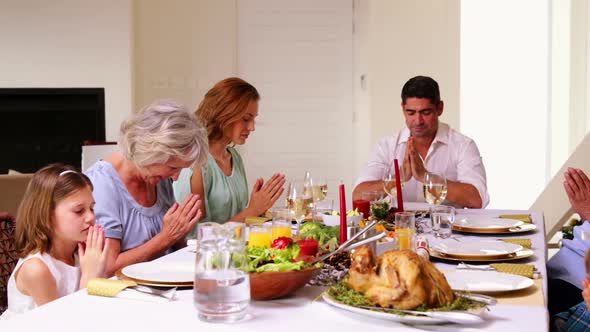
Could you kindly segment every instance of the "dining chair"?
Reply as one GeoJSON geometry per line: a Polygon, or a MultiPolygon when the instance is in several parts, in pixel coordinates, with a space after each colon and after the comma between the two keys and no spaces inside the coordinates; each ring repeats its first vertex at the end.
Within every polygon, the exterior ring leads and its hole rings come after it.
{"type": "Polygon", "coordinates": [[[15,244],[15,230],[16,226],[13,217],[0,218],[0,315],[6,310],[8,304],[7,293],[7,286],[9,278],[18,260],[15,244]]]}

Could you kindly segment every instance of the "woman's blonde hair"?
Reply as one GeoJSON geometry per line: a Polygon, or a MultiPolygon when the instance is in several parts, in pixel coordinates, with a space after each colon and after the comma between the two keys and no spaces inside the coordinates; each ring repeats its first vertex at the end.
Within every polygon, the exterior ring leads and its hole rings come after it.
{"type": "Polygon", "coordinates": [[[51,238],[53,233],[52,221],[56,206],[67,197],[84,188],[88,188],[92,191],[93,187],[91,182],[87,176],[77,171],[73,167],[61,164],[51,164],[37,171],[30,181],[19,207],[16,218],[15,244],[19,257],[23,258],[32,253],[39,252],[43,253],[50,251],[52,244],[51,238]]]}
{"type": "Polygon", "coordinates": [[[203,122],[207,129],[209,141],[215,141],[221,139],[224,131],[234,123],[239,120],[250,103],[259,100],[260,96],[256,88],[247,82],[237,77],[231,77],[223,80],[217,83],[208,91],[199,105],[195,113],[203,122]]]}
{"type": "Polygon", "coordinates": [[[197,118],[183,105],[172,100],[159,100],[144,108],[140,112],[133,114],[130,118],[123,122],[120,129],[119,146],[121,153],[139,167],[143,167],[156,164],[163,164],[174,158],[178,158],[184,161],[191,161],[200,166],[206,162],[208,147],[206,131],[197,118]]]}

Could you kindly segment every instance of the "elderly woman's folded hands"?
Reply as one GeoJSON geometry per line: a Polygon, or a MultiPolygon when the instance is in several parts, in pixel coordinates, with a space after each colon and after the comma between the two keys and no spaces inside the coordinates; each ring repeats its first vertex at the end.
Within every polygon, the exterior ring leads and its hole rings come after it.
{"type": "Polygon", "coordinates": [[[184,239],[187,234],[194,228],[197,221],[201,218],[202,214],[201,208],[202,206],[202,201],[198,195],[189,194],[181,204],[176,203],[168,210],[163,219],[162,232],[173,244],[180,240],[184,239]]]}

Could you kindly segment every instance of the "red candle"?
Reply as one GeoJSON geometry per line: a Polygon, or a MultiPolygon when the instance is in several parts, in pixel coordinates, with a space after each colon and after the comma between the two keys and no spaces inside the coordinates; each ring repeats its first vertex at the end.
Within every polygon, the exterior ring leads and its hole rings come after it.
{"type": "Polygon", "coordinates": [[[394,162],[396,181],[397,199],[398,211],[400,212],[404,212],[403,203],[402,191],[400,174],[398,160],[394,158],[394,162]]]}
{"type": "Polygon", "coordinates": [[[347,240],[347,233],[346,212],[345,191],[344,184],[340,184],[339,188],[340,208],[340,242],[341,244],[347,240]]]}

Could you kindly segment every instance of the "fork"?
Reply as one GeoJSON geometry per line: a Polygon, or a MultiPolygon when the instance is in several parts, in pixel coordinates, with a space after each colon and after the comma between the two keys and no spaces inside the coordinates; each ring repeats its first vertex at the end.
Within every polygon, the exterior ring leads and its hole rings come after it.
{"type": "Polygon", "coordinates": [[[175,297],[176,289],[178,288],[174,287],[169,289],[163,290],[150,287],[142,285],[136,285],[134,286],[126,288],[129,289],[133,290],[137,292],[151,295],[164,298],[168,300],[168,301],[172,301],[175,297]]]}
{"type": "Polygon", "coordinates": [[[489,265],[477,265],[467,264],[463,262],[461,262],[457,265],[457,269],[477,270],[480,271],[495,271],[497,270],[489,265]]]}

